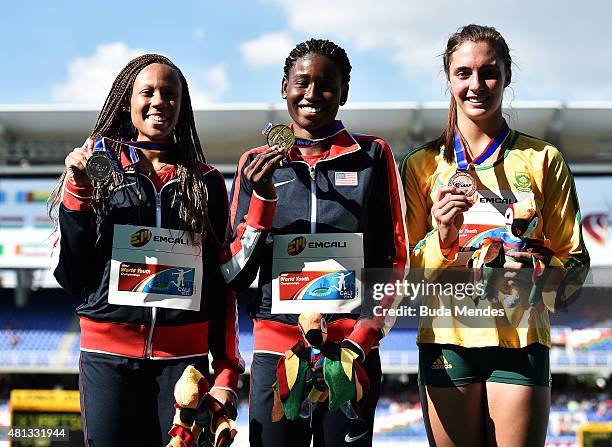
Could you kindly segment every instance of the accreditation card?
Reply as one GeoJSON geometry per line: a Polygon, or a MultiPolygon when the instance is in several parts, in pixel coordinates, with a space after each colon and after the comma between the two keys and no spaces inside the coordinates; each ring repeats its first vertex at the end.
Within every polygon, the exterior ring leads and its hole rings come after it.
{"type": "Polygon", "coordinates": [[[309,234],[275,235],[273,253],[272,314],[299,314],[304,311],[315,309],[322,313],[359,313],[361,304],[361,271],[364,265],[363,248],[363,233],[318,233],[309,234]]]}
{"type": "Polygon", "coordinates": [[[198,234],[197,240],[192,240],[187,232],[153,227],[125,225],[114,225],[114,231],[108,300],[110,304],[137,306],[158,307],[196,311],[200,310],[202,279],[202,263],[201,238],[198,234]]]}
{"type": "Polygon", "coordinates": [[[464,215],[464,222],[459,232],[459,251],[457,263],[464,266],[467,261],[478,248],[483,241],[488,238],[500,239],[504,233],[508,233],[505,215],[510,205],[525,202],[533,203],[530,207],[536,208],[533,193],[521,191],[513,191],[509,189],[495,191],[483,188],[475,192],[472,197],[473,205],[464,215]]]}

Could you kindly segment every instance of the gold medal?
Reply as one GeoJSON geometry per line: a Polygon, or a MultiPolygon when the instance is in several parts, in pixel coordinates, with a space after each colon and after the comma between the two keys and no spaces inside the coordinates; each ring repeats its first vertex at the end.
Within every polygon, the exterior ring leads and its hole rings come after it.
{"type": "Polygon", "coordinates": [[[462,170],[458,170],[450,179],[447,186],[453,186],[461,190],[466,196],[471,197],[476,191],[476,181],[468,171],[462,170]]]}
{"type": "Polygon", "coordinates": [[[288,149],[292,147],[295,143],[295,137],[291,128],[285,125],[273,125],[267,133],[267,143],[269,147],[277,146],[281,149],[288,149]]]}

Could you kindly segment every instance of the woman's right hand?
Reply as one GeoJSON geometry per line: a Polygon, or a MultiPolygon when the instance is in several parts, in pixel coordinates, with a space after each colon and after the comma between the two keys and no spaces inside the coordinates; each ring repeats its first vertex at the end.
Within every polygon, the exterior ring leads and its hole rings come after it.
{"type": "Polygon", "coordinates": [[[77,187],[86,187],[92,185],[90,178],[87,176],[85,167],[88,159],[90,158],[93,152],[94,143],[92,139],[88,138],[85,142],[82,147],[78,147],[68,154],[65,160],[65,164],[68,181],[73,185],[77,187]]]}
{"type": "Polygon", "coordinates": [[[273,146],[265,151],[257,155],[249,165],[244,170],[244,174],[256,193],[260,196],[266,199],[276,199],[276,194],[274,184],[271,180],[274,172],[288,152],[288,149],[282,149],[277,146],[273,146]]]}
{"type": "Polygon", "coordinates": [[[453,186],[441,186],[438,191],[436,200],[432,207],[431,212],[437,223],[441,249],[447,249],[453,246],[459,237],[459,231],[464,221],[463,213],[470,209],[472,205],[472,201],[459,189],[453,186]]]}

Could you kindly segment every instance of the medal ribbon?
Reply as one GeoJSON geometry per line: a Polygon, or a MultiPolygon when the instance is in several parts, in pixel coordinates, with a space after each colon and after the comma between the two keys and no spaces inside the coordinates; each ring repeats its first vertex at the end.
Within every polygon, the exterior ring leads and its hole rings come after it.
{"type": "Polygon", "coordinates": [[[101,137],[96,140],[94,148],[94,152],[104,152],[108,157],[111,161],[113,165],[115,170],[121,173],[125,172],[118,159],[116,154],[114,150],[106,145],[106,140],[111,141],[115,141],[105,137],[101,137]]]}
{"type": "Polygon", "coordinates": [[[261,133],[263,134],[261,135],[267,136],[269,132],[272,128],[274,125],[270,122],[268,122],[262,129],[261,133]]]}
{"type": "Polygon", "coordinates": [[[160,143],[149,141],[121,141],[120,143],[127,146],[131,148],[134,147],[142,150],[146,150],[163,152],[172,150],[177,146],[173,143],[160,143]]]}
{"type": "Polygon", "coordinates": [[[149,147],[154,150],[160,150],[156,148],[155,149],[151,146],[158,146],[160,147],[166,144],[152,144],[149,146],[149,142],[126,142],[118,141],[105,137],[101,137],[96,140],[94,151],[102,152],[102,151],[106,152],[119,172],[123,173],[125,172],[120,162],[117,158],[117,154],[111,147],[107,147],[107,142],[127,146],[129,149],[129,156],[132,167],[139,162],[139,157],[135,149],[137,148],[141,149],[145,149],[145,143],[149,147]]]}
{"type": "MultiPolygon", "coordinates": [[[[296,138],[293,147],[301,148],[300,147],[306,148],[314,146],[328,139],[333,137],[346,129],[341,121],[337,120],[334,125],[326,135],[322,138],[312,140],[303,138],[296,138]]],[[[262,135],[267,135],[272,127],[273,127],[273,123],[268,123],[262,130],[262,135]]]]}
{"type": "Polygon", "coordinates": [[[468,170],[471,165],[479,165],[490,157],[502,144],[510,133],[510,129],[504,119],[503,125],[497,136],[489,141],[489,143],[482,153],[475,158],[471,163],[467,162],[465,153],[459,129],[455,125],[454,134],[454,146],[457,164],[459,170],[468,170]]]}
{"type": "Polygon", "coordinates": [[[314,146],[323,142],[324,141],[333,137],[346,129],[341,121],[337,120],[334,125],[326,135],[322,138],[312,140],[303,138],[296,138],[295,143],[293,147],[298,147],[298,148],[302,147],[306,148],[314,146]]]}

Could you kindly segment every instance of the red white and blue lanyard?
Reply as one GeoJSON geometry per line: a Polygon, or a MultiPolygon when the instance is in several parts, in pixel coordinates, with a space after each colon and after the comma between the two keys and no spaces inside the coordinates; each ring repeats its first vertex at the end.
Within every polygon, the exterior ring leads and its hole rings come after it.
{"type": "MultiPolygon", "coordinates": [[[[96,140],[94,147],[94,152],[104,152],[112,162],[114,169],[118,172],[123,173],[125,172],[118,158],[117,154],[112,147],[107,147],[107,142],[112,143],[121,143],[106,137],[101,137],[96,140]]],[[[134,148],[130,147],[130,151],[129,154],[132,165],[134,165],[139,161],[138,156],[134,148]]]]}
{"type": "Polygon", "coordinates": [[[107,143],[115,143],[123,146],[127,146],[129,150],[130,166],[136,165],[139,161],[139,157],[136,149],[147,150],[166,151],[171,149],[173,145],[172,143],[160,143],[145,141],[118,141],[105,137],[101,137],[96,140],[94,148],[94,152],[105,152],[111,160],[116,170],[122,173],[125,172],[118,159],[116,152],[111,147],[107,147],[107,143]]]}
{"type": "Polygon", "coordinates": [[[161,152],[173,150],[176,146],[175,143],[147,141],[121,141],[121,144],[128,146],[131,151],[134,147],[142,150],[159,151],[161,152]]]}
{"type": "Polygon", "coordinates": [[[480,165],[492,155],[503,143],[510,133],[512,131],[504,120],[503,126],[495,138],[491,139],[489,143],[482,153],[473,159],[471,163],[468,163],[466,159],[466,154],[459,129],[455,125],[454,134],[454,147],[458,169],[466,172],[470,167],[470,165],[480,165]]]}

